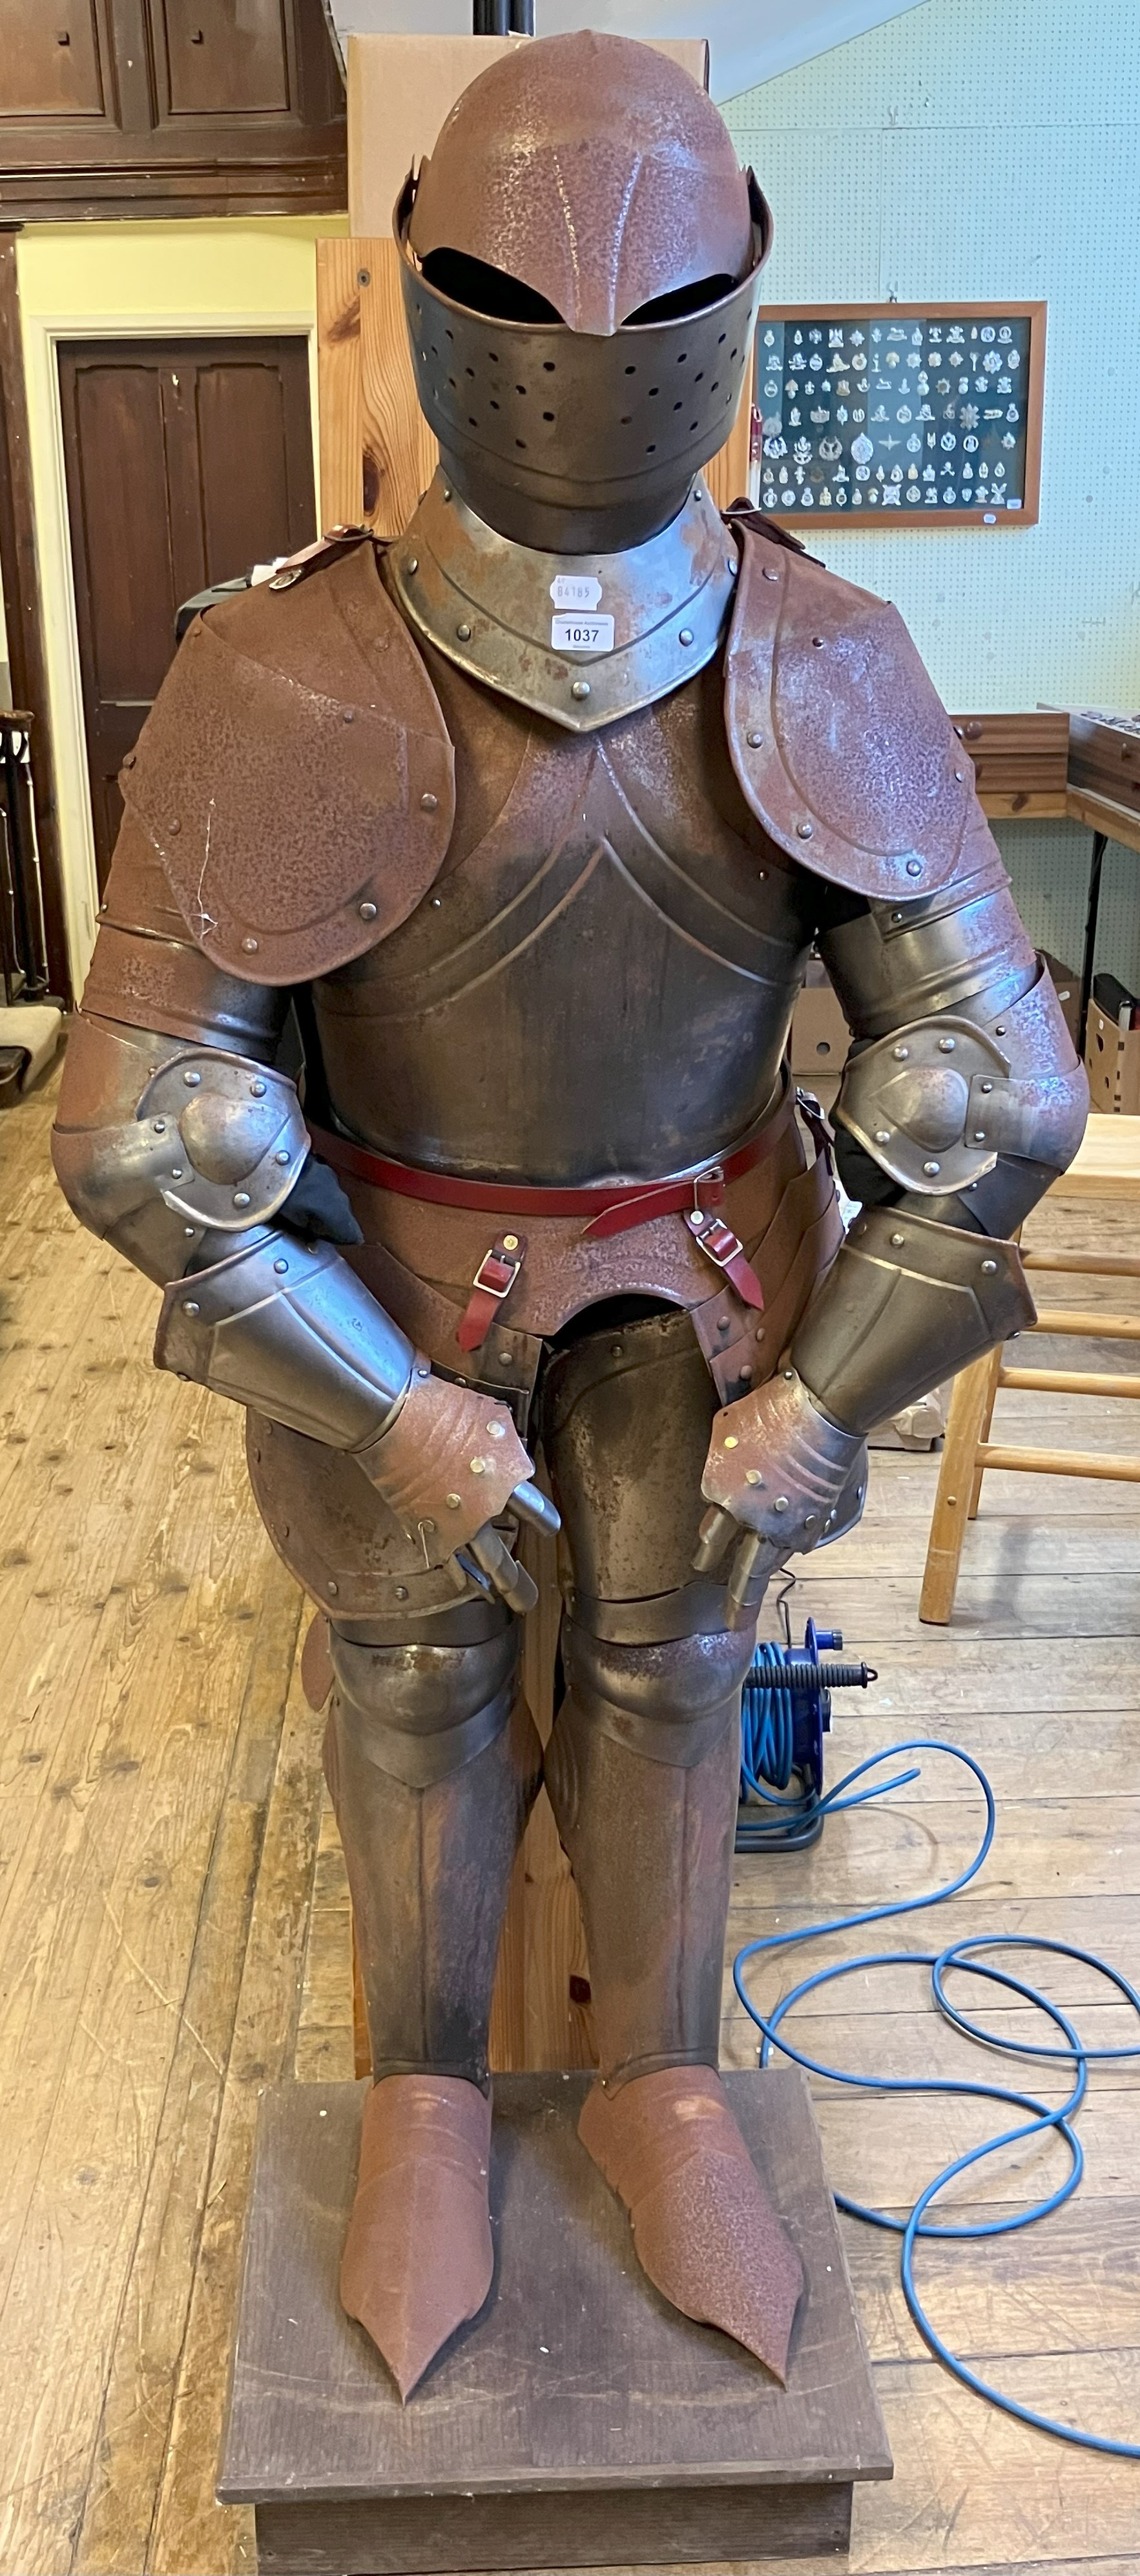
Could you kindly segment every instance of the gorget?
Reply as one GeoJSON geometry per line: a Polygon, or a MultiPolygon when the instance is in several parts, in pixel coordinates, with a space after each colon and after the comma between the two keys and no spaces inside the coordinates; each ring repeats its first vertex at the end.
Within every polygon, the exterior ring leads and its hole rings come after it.
{"type": "Polygon", "coordinates": [[[575,733],[594,731],[662,699],[703,667],[718,651],[737,572],[737,547],[699,476],[677,518],[647,542],[619,553],[578,556],[533,551],[498,534],[467,506],[439,472],[385,562],[387,581],[408,624],[466,674],[575,733]]]}

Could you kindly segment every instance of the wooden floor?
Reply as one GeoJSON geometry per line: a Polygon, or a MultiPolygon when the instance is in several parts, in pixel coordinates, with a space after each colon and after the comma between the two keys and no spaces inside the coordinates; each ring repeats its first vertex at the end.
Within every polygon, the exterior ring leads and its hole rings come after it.
{"type": "MultiPolygon", "coordinates": [[[[237,1418],[222,1402],[150,1370],[155,1292],[73,1227],[47,1166],[47,1094],[0,1117],[0,1563],[3,1567],[0,1726],[0,2575],[225,2576],[255,2566],[250,2519],[212,2502],[250,2150],[259,2089],[284,2072],[316,2083],[352,2072],[348,1934],[342,1865],[321,1793],[315,1721],[296,1684],[302,1602],[265,1540],[245,1486],[237,1418]]],[[[1134,1486],[994,1476],[969,1541],[953,1627],[921,1630],[915,1610],[935,1473],[929,1459],[879,1457],[865,1525],[797,1583],[791,1611],[837,1624],[882,1674],[874,1700],[838,1715],[831,1772],[904,1733],[947,1735],[983,1758],[999,1799],[998,1841],[982,1881],[934,1919],[939,1943],[957,1929],[1038,1931],[1103,1951],[1140,1978],[1140,1692],[1140,1491],[1134,1486]]],[[[852,2566],[859,2571],[1006,2570],[1115,2576],[1140,2569],[1140,2467],[1080,2455],[1017,2427],[950,2384],[917,2341],[900,2298],[891,2241],[848,2225],[850,2256],[897,2463],[894,2483],[859,2498],[852,2566]]],[[[1140,2072],[1100,2073],[1081,2125],[1090,2167],[1078,2204],[1039,2232],[921,2262],[937,2320],[985,2368],[1024,2400],[1135,2439],[1140,2428],[1140,2072]]],[[[980,1811],[961,1774],[935,1756],[900,1801],[835,1820],[812,1856],[738,1863],[729,1941],[947,1878],[974,1848],[980,1811]]],[[[980,2124],[971,2108],[830,2098],[818,2110],[834,2180],[897,2209],[980,2124]]],[[[917,1970],[824,1997],[809,2026],[818,2053],[894,2073],[979,2063],[933,2024],[917,1970]]],[[[1124,1403],[1003,1395],[998,1421],[1011,1436],[1084,1448],[1140,1446],[1140,1421],[1124,1403]]],[[[1135,1241],[1132,1212],[1051,1206],[1029,1229],[1036,1242],[1135,1241]]],[[[986,2177],[994,2201],[1017,2204],[1062,2166],[1056,2149],[1016,2157],[986,2177]]],[[[1081,1970],[1056,1982],[1095,2039],[1115,2038],[1122,2020],[1081,1970]]],[[[725,2008],[725,2058],[750,2063],[751,2029],[733,2000],[725,2008]]],[[[1109,1282],[1099,1301],[1120,1310],[1123,1282],[1109,1282]]],[[[765,1972],[762,1999],[789,1979],[765,1972]]],[[[931,1937],[922,1917],[900,1939],[931,1937]]]]}

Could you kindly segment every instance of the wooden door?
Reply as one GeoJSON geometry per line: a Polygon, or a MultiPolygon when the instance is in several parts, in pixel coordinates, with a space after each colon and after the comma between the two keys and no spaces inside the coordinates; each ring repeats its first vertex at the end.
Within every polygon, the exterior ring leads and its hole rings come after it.
{"type": "Polygon", "coordinates": [[[117,777],[173,656],[176,612],[181,602],[208,583],[226,579],[308,542],[316,531],[307,344],[300,336],[240,339],[62,343],[59,358],[71,545],[98,879],[102,892],[122,809],[117,777]]]}

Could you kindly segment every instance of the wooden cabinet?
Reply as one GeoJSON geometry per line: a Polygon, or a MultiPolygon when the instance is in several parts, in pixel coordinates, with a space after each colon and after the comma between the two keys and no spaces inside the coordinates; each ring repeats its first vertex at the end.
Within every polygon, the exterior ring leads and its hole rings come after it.
{"type": "Polygon", "coordinates": [[[0,225],[57,218],[343,209],[346,203],[344,95],[321,0],[0,0],[0,225]]]}

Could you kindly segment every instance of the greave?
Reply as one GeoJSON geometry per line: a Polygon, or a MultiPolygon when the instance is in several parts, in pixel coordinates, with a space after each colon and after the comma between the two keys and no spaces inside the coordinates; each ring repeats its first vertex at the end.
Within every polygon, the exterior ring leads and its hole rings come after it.
{"type": "Polygon", "coordinates": [[[518,1635],[513,1623],[473,1645],[367,1645],[332,1635],[332,1656],[337,1677],[325,1739],[325,1768],[345,1852],[366,2002],[374,2079],[429,2070],[488,2089],[487,2035],[497,1951],[514,1855],[541,1777],[541,1747],[515,1681],[518,1635]]]}
{"type": "Polygon", "coordinates": [[[609,2089],[668,2066],[717,2066],[724,1945],[739,1777],[739,1693],[752,1648],[752,1632],[680,1639],[656,1646],[618,1647],[570,1626],[563,1640],[570,1686],[547,1750],[546,1779],[560,1834],[572,1865],[583,1909],[602,2082],[609,2089]]]}

